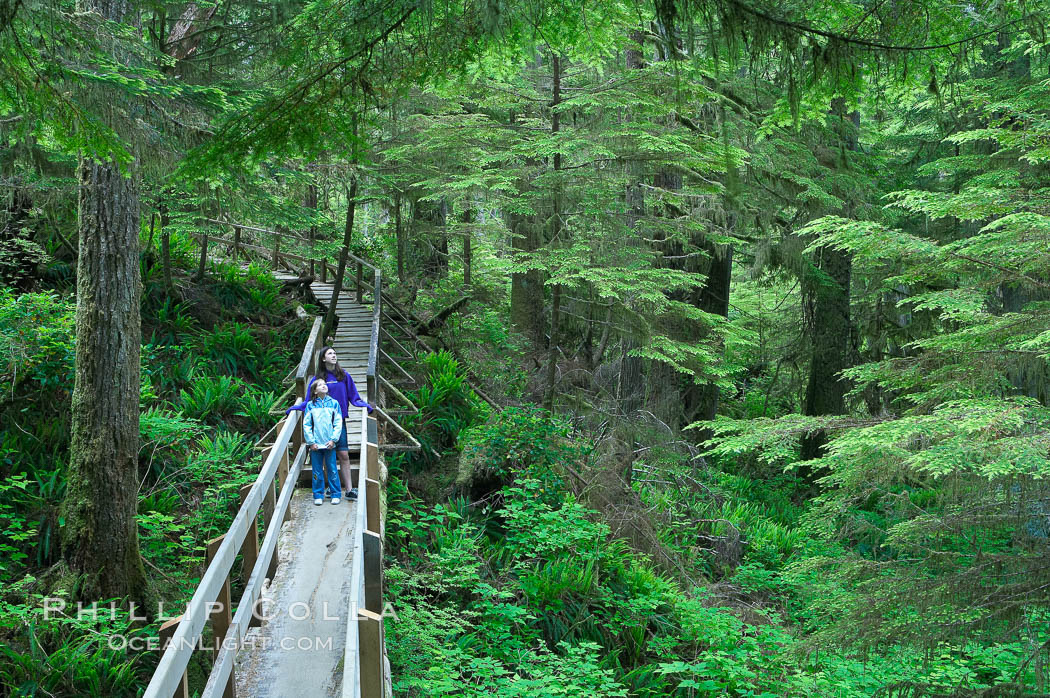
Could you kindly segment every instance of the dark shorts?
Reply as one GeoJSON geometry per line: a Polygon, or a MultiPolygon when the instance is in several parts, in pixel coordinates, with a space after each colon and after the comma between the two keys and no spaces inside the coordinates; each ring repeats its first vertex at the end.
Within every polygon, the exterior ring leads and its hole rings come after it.
{"type": "Polygon", "coordinates": [[[336,451],[348,452],[349,448],[348,447],[347,430],[346,425],[344,420],[343,430],[342,428],[339,439],[336,446],[336,451]]]}

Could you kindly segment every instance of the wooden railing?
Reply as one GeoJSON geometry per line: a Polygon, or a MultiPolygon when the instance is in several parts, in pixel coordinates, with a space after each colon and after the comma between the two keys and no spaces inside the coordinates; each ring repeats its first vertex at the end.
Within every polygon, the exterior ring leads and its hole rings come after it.
{"type": "MultiPolygon", "coordinates": [[[[234,664],[237,651],[250,627],[260,624],[255,611],[265,578],[273,579],[277,566],[277,547],[282,522],[291,518],[290,503],[293,489],[308,455],[300,427],[301,413],[293,410],[262,438],[273,443],[263,448],[262,469],[254,484],[242,488],[240,508],[226,534],[208,542],[207,568],[183,615],[164,624],[159,632],[165,650],[144,695],[148,698],[189,697],[187,668],[208,627],[212,639],[213,663],[202,697],[234,697],[234,664]],[[244,588],[233,610],[230,580],[237,554],[241,553],[244,588]],[[265,527],[261,544],[258,533],[260,514],[265,527]]],[[[359,495],[354,520],[350,594],[346,600],[347,625],[342,687],[344,698],[383,698],[388,682],[383,617],[383,564],[381,494],[377,422],[363,407],[360,432],[347,437],[360,440],[359,495]]],[[[266,255],[276,268],[296,269],[290,262],[309,262],[313,269],[320,268],[323,282],[334,269],[325,259],[312,259],[280,250],[280,237],[302,237],[224,221],[211,221],[233,226],[235,236],[230,240],[202,234],[196,237],[201,244],[200,271],[205,270],[209,242],[227,245],[234,260],[249,252],[266,255]],[[241,230],[274,234],[273,250],[241,240],[241,230]]],[[[363,259],[350,255],[357,266],[356,293],[358,303],[364,300],[363,268],[374,271],[371,292],[373,307],[367,375],[368,399],[377,404],[381,379],[378,373],[383,293],[381,271],[363,259]]],[[[316,318],[294,374],[295,396],[304,400],[309,379],[318,372],[322,319],[316,318]]]]}
{"type": "Polygon", "coordinates": [[[159,634],[167,646],[145,693],[146,697],[188,696],[187,667],[204,634],[205,626],[210,626],[213,647],[218,648],[204,696],[233,695],[233,661],[237,648],[253,622],[253,612],[259,599],[264,579],[273,577],[277,560],[277,544],[283,521],[289,518],[289,506],[294,486],[307,454],[302,445],[292,454],[294,435],[299,432],[300,412],[292,411],[282,422],[274,442],[264,453],[262,469],[255,482],[242,491],[242,504],[227,532],[208,543],[208,563],[204,574],[183,615],[166,623],[159,634]],[[242,555],[242,575],[244,589],[237,603],[236,614],[232,612],[230,579],[238,552],[242,555]],[[261,513],[265,527],[261,546],[258,537],[258,524],[261,513]]]}

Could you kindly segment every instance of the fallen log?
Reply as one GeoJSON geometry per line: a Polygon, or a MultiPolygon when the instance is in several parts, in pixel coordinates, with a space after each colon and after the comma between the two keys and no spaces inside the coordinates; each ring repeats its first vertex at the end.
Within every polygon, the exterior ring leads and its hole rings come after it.
{"type": "Polygon", "coordinates": [[[415,331],[420,334],[432,335],[434,331],[440,329],[445,323],[449,316],[455,313],[461,309],[472,300],[472,296],[467,295],[460,298],[445,308],[440,311],[430,319],[415,326],[415,331]]]}

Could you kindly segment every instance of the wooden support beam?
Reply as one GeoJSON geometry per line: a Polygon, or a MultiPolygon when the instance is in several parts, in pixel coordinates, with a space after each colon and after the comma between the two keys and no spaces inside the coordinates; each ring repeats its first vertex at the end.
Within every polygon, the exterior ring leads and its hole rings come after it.
{"type": "Polygon", "coordinates": [[[365,472],[367,477],[378,481],[380,478],[379,474],[377,430],[374,431],[375,419],[369,417],[368,432],[368,440],[366,448],[365,472]]]}
{"type": "Polygon", "coordinates": [[[363,531],[365,609],[374,613],[382,613],[382,600],[383,578],[382,559],[383,555],[382,546],[382,539],[379,534],[368,531],[363,531]]]}
{"type": "MultiPolygon", "coordinates": [[[[280,459],[278,470],[278,487],[283,488],[284,484],[287,480],[289,473],[289,448],[286,447],[280,459]]],[[[290,506],[285,511],[283,521],[287,522],[292,519],[292,511],[290,506]]],[[[297,428],[296,433],[300,434],[301,439],[301,429],[297,428]]]]}
{"type": "Polygon", "coordinates": [[[407,396],[394,386],[383,376],[379,376],[379,383],[385,388],[390,391],[403,403],[411,407],[413,412],[418,412],[418,408],[414,404],[407,396]]]}
{"type": "MultiPolygon", "coordinates": [[[[242,565],[242,581],[247,582],[253,568],[258,557],[259,549],[258,520],[258,512],[250,523],[248,532],[241,547],[242,565]]],[[[240,504],[243,505],[253,486],[252,484],[244,484],[240,490],[240,504]]],[[[272,488],[269,491],[272,497],[272,488]]]]}
{"type": "Polygon", "coordinates": [[[394,366],[405,378],[412,383],[416,383],[415,378],[410,374],[395,360],[384,350],[380,349],[381,356],[394,366]]]}
{"type": "MultiPolygon", "coordinates": [[[[171,638],[182,619],[182,615],[167,621],[160,627],[158,632],[161,650],[166,650],[171,638]]],[[[188,673],[184,671],[179,685],[173,695],[173,698],[189,698],[188,679],[188,673]]]]}
{"type": "Polygon", "coordinates": [[[376,480],[369,478],[365,482],[365,491],[364,495],[367,501],[367,530],[378,535],[382,535],[381,524],[380,495],[380,483],[376,480]]]}
{"type": "MultiPolygon", "coordinates": [[[[210,621],[213,633],[213,655],[217,656],[222,647],[232,623],[232,598],[229,577],[227,576],[216,599],[216,605],[210,614],[210,621]]],[[[225,534],[207,542],[207,562],[209,565],[215,557],[225,537],[225,534]]],[[[232,673],[223,692],[224,698],[235,698],[235,683],[232,673]]]]}
{"type": "Polygon", "coordinates": [[[358,652],[360,667],[360,698],[384,698],[384,658],[383,654],[384,638],[383,617],[377,613],[363,609],[358,612],[358,626],[359,648],[358,652]]]}
{"type": "MultiPolygon", "coordinates": [[[[269,528],[274,518],[276,499],[274,484],[272,482],[267,489],[263,500],[262,507],[264,519],[264,527],[269,528]]],[[[267,578],[273,580],[276,574],[278,563],[278,555],[276,551],[270,559],[267,571],[267,578]]],[[[253,618],[253,624],[258,626],[259,622],[258,618],[253,618]]]]}

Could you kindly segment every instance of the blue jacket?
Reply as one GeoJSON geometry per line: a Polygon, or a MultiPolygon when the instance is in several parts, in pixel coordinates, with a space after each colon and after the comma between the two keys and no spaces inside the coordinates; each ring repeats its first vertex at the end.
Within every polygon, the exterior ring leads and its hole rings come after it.
{"type": "Polygon", "coordinates": [[[305,413],[303,427],[305,441],[310,444],[324,445],[330,442],[338,442],[343,428],[343,417],[338,403],[329,396],[325,396],[308,402],[305,407],[305,413]]]}
{"type": "MultiPolygon", "coordinates": [[[[349,405],[360,407],[366,407],[369,413],[373,412],[373,407],[360,397],[352,377],[344,371],[345,380],[341,380],[334,374],[325,371],[325,381],[329,389],[329,396],[337,402],[342,410],[343,417],[349,417],[349,405]]],[[[309,401],[304,401],[287,409],[286,414],[292,410],[304,410],[309,401]]],[[[314,376],[309,382],[307,386],[306,394],[309,395],[311,386],[318,377],[314,376]]]]}

